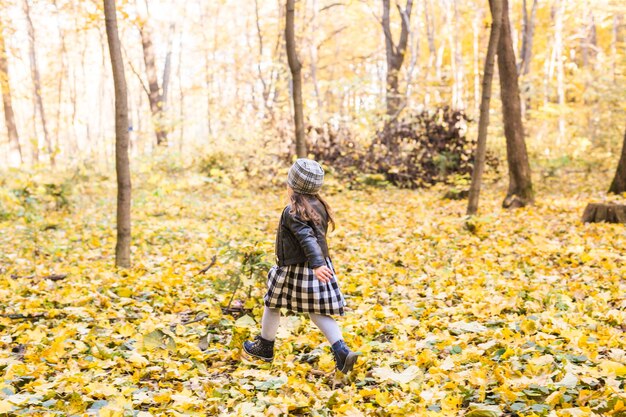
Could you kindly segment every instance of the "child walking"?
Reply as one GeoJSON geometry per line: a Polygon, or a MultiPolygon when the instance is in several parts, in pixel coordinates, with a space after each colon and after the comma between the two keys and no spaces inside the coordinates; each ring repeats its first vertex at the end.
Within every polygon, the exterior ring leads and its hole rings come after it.
{"type": "Polygon", "coordinates": [[[329,255],[326,236],[329,223],[334,227],[334,222],[328,205],[318,193],[323,184],[324,172],[322,168],[317,162],[307,159],[298,159],[289,170],[287,180],[290,203],[283,211],[279,222],[275,248],[277,265],[271,268],[268,275],[268,290],[264,298],[264,309],[261,332],[253,341],[245,341],[242,348],[248,355],[269,362],[273,360],[274,341],[279,325],[281,307],[299,313],[308,313],[312,321],[323,333],[331,345],[337,369],[344,373],[351,371],[357,359],[358,354],[350,350],[343,339],[338,325],[331,315],[344,315],[345,300],[339,288],[336,276],[329,255]]]}

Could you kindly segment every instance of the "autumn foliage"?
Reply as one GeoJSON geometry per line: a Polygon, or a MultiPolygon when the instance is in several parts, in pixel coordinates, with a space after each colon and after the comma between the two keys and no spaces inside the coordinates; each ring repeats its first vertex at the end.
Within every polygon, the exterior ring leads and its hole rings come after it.
{"type": "Polygon", "coordinates": [[[544,179],[537,206],[508,212],[499,208],[499,197],[507,187],[504,180],[486,188],[483,204],[490,216],[476,218],[471,232],[463,221],[464,201],[441,200],[445,188],[437,186],[424,190],[366,188],[352,191],[330,174],[323,191],[335,209],[338,227],[328,238],[350,311],[340,322],[350,345],[363,352],[363,359],[351,376],[333,375],[333,361],[323,337],[303,315],[283,316],[274,364],[263,368],[240,362],[238,345],[260,321],[265,265],[272,262],[273,235],[285,197],[283,187],[258,188],[271,180],[263,176],[238,177],[217,169],[205,174],[160,159],[157,164],[135,167],[133,269],[112,269],[115,234],[110,213],[114,213],[114,179],[107,174],[81,169],[66,174],[18,173],[3,177],[0,198],[0,338],[2,381],[0,412],[9,415],[221,415],[225,416],[306,415],[543,416],[624,415],[625,365],[624,234],[622,225],[584,224],[578,220],[588,197],[603,192],[607,177],[572,173],[544,179]]]}

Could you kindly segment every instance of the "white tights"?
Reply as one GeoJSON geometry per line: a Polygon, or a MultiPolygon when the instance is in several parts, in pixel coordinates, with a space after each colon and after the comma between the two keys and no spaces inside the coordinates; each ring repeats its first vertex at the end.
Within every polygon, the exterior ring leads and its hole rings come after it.
{"type": "MultiPolygon", "coordinates": [[[[332,317],[325,315],[321,315],[313,313],[309,313],[309,315],[314,324],[321,330],[331,345],[342,339],[342,335],[338,325],[332,317]]],[[[272,341],[274,340],[280,323],[280,310],[266,307],[265,306],[262,321],[262,326],[261,335],[264,339],[272,341]]]]}

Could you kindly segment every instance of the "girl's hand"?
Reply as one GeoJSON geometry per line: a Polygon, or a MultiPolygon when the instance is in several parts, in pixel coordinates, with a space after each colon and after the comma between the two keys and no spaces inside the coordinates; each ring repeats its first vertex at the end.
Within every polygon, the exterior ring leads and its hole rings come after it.
{"type": "Polygon", "coordinates": [[[330,282],[333,276],[333,272],[332,271],[329,267],[325,266],[320,266],[320,267],[313,269],[315,275],[319,281],[323,283],[327,283],[330,282]]]}

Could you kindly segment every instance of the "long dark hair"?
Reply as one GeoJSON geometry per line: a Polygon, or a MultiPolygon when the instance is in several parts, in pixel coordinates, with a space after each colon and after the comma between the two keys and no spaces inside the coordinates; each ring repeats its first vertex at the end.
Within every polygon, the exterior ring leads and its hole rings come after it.
{"type": "Polygon", "coordinates": [[[325,208],[328,218],[328,222],[332,227],[333,231],[335,228],[335,223],[332,211],[329,205],[319,194],[309,195],[296,192],[290,187],[288,187],[288,193],[291,206],[290,213],[296,215],[305,221],[311,221],[316,224],[321,224],[321,220],[319,213],[312,207],[311,202],[312,198],[318,200],[325,208]]]}

